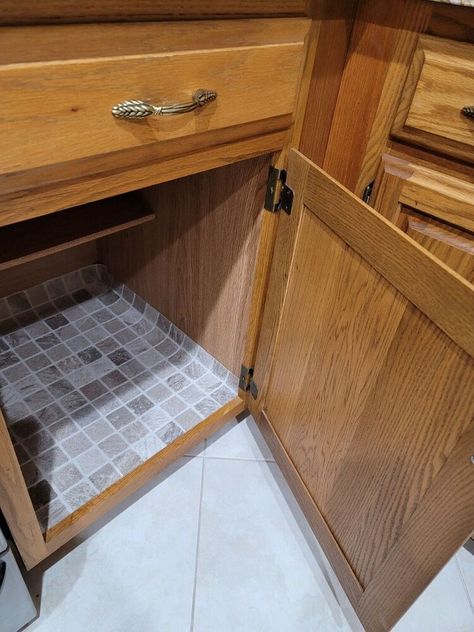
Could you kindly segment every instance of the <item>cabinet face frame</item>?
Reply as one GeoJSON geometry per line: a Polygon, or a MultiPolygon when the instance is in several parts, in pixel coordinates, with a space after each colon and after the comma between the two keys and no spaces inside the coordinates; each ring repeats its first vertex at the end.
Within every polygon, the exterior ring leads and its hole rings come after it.
{"type": "MultiPolygon", "coordinates": [[[[175,155],[159,160],[159,170],[147,157],[141,165],[129,160],[117,165],[116,172],[109,174],[100,170],[86,177],[65,182],[59,195],[53,188],[29,190],[27,195],[12,199],[10,213],[4,223],[19,221],[18,213],[22,213],[22,218],[49,213],[61,208],[110,196],[119,192],[144,187],[277,151],[274,157],[277,164],[285,165],[287,147],[292,143],[297,144],[302,125],[320,25],[305,18],[290,19],[241,21],[233,23],[227,21],[207,23],[208,28],[217,36],[218,47],[226,48],[225,38],[219,37],[219,29],[225,33],[229,28],[233,43],[241,31],[241,48],[245,51],[256,33],[254,45],[270,52],[274,49],[276,54],[280,45],[299,51],[299,67],[290,78],[296,86],[295,101],[288,114],[270,123],[255,121],[248,124],[244,136],[240,126],[219,132],[220,136],[211,143],[202,142],[199,137],[187,154],[176,150],[175,155]],[[262,43],[262,32],[266,38],[262,43]]],[[[6,455],[5,468],[0,470],[0,495],[7,519],[26,566],[33,567],[134,492],[165,467],[202,440],[217,431],[227,421],[245,409],[245,392],[241,394],[177,440],[56,525],[42,535],[5,422],[1,419],[0,427],[6,455]],[[17,486],[20,493],[14,494],[17,486]]],[[[256,277],[245,357],[253,357],[259,329],[260,315],[266,288],[266,272],[270,264],[274,231],[279,218],[262,211],[264,215],[258,258],[262,265],[256,277]]],[[[173,25],[176,31],[188,33],[193,25],[187,22],[173,25]]],[[[59,55],[54,46],[48,50],[46,31],[44,55],[59,55]]],[[[154,26],[135,25],[136,30],[148,30],[154,26]]],[[[109,31],[122,28],[118,25],[105,25],[109,31]]],[[[202,43],[207,37],[202,33],[196,38],[202,43]]],[[[75,32],[76,25],[63,27],[75,32]]],[[[187,41],[187,47],[192,50],[192,42],[187,41]]],[[[101,47],[100,39],[93,45],[101,47]]],[[[159,24],[156,28],[163,29],[165,25],[159,24]]],[[[10,35],[15,39],[15,33],[12,29],[10,35]]],[[[55,30],[62,27],[47,27],[55,30]]]]}
{"type": "MultiPolygon", "coordinates": [[[[474,433],[472,390],[466,386],[474,383],[472,316],[474,312],[474,287],[406,235],[295,151],[291,153],[288,181],[296,193],[291,217],[282,215],[276,241],[281,247],[278,266],[272,269],[262,329],[272,328],[273,348],[257,354],[254,375],[259,397],[249,405],[366,630],[388,630],[469,536],[474,522],[473,474],[469,459],[474,433]],[[317,259],[318,244],[302,246],[310,231],[309,216],[317,217],[321,238],[340,244],[333,263],[321,240],[326,256],[322,263],[324,279],[342,274],[366,276],[373,285],[366,302],[381,300],[387,316],[368,313],[363,318],[352,305],[345,305],[347,327],[380,327],[372,345],[387,345],[374,353],[374,367],[364,374],[364,364],[374,349],[357,355],[364,338],[357,338],[355,329],[352,355],[350,340],[343,344],[354,366],[360,365],[352,396],[364,399],[361,393],[381,380],[381,388],[390,389],[391,380],[400,379],[400,401],[396,389],[380,392],[381,404],[374,393],[367,414],[393,397],[393,428],[397,428],[399,410],[401,432],[419,405],[432,412],[444,438],[433,449],[446,449],[446,463],[421,483],[426,466],[411,460],[414,483],[407,483],[388,461],[386,477],[394,486],[394,517],[378,523],[375,514],[372,528],[379,534],[372,543],[364,539],[365,530],[350,535],[350,524],[345,525],[335,498],[339,495],[340,507],[348,505],[347,493],[357,498],[362,506],[366,501],[343,474],[351,462],[351,453],[334,454],[334,467],[341,462],[346,502],[335,478],[331,490],[332,506],[320,491],[333,474],[331,460],[331,428],[312,424],[311,419],[318,419],[317,404],[311,398],[314,390],[322,407],[334,395],[334,407],[345,414],[337,391],[351,390],[351,382],[345,383],[339,356],[325,361],[312,337],[317,329],[330,329],[332,319],[341,325],[339,339],[347,335],[335,306],[344,302],[344,292],[331,289],[330,281],[317,281],[310,260],[317,259]],[[433,378],[432,385],[451,379],[447,366],[453,367],[451,388],[459,407],[449,425],[443,419],[444,389],[427,404],[423,389],[415,397],[410,380],[402,375],[409,366],[398,353],[403,331],[412,336],[419,326],[421,339],[434,343],[433,352],[452,359],[433,378]],[[408,499],[419,494],[419,506],[412,505],[401,520],[394,520],[402,499],[397,485],[407,486],[408,499]],[[326,438],[325,478],[318,481],[312,462],[322,464],[318,443],[326,438]],[[339,380],[335,372],[325,397],[316,390],[339,362],[339,380]],[[311,352],[320,358],[314,384],[305,380],[305,371],[311,373],[311,352]],[[317,301],[310,314],[304,304],[295,304],[296,296],[307,303],[317,301]],[[325,300],[333,300],[332,318],[324,310],[325,300]],[[316,299],[302,280],[319,287],[316,299]],[[297,294],[296,279],[306,288],[304,294],[297,294]],[[300,342],[308,329],[308,348],[300,342]],[[360,555],[378,560],[367,564],[360,555]],[[291,357],[293,345],[299,361],[291,357]],[[292,419],[291,410],[300,412],[292,419]],[[308,350],[313,342],[317,350],[308,350]]],[[[377,435],[377,425],[353,419],[356,429],[360,423],[360,439],[351,446],[362,469],[352,472],[359,481],[378,459],[371,442],[362,438],[375,432],[374,443],[381,450],[383,435],[377,435]]],[[[420,416],[420,436],[429,437],[428,412],[420,416]]],[[[374,467],[373,498],[385,478],[374,467]]],[[[431,371],[420,368],[419,381],[425,384],[431,371]]],[[[394,449],[388,444],[379,456],[386,460],[394,449]]],[[[340,426],[341,439],[350,432],[350,423],[340,426]]],[[[374,506],[374,512],[383,514],[383,504],[374,506]]],[[[405,350],[409,355],[416,346],[410,344],[405,350]]],[[[430,452],[419,460],[430,461],[430,452]]],[[[419,358],[427,350],[419,347],[419,358]]]]}

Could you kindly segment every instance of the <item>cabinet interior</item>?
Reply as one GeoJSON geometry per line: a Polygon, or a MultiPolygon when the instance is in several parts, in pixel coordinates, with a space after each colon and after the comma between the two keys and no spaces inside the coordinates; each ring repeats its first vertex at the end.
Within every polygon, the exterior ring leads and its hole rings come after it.
{"type": "Polygon", "coordinates": [[[151,460],[222,409],[237,400],[239,370],[243,360],[265,185],[271,156],[263,156],[131,193],[0,228],[0,243],[4,244],[0,266],[0,280],[4,295],[0,301],[1,319],[0,389],[2,409],[39,523],[47,541],[57,537],[127,477],[133,476],[151,460]]]}

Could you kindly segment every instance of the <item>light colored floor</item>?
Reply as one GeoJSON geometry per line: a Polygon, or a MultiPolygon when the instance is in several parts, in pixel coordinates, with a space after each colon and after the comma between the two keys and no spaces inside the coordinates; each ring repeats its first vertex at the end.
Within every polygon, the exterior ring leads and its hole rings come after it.
{"type": "MultiPolygon", "coordinates": [[[[41,632],[131,632],[301,632],[352,631],[361,629],[338,584],[251,418],[237,424],[231,421],[220,435],[168,470],[136,501],[88,538],[60,558],[31,572],[28,581],[32,590],[41,596],[41,616],[26,630],[41,632]]],[[[471,632],[474,628],[474,557],[462,550],[443,570],[395,628],[396,632],[471,632]]]]}

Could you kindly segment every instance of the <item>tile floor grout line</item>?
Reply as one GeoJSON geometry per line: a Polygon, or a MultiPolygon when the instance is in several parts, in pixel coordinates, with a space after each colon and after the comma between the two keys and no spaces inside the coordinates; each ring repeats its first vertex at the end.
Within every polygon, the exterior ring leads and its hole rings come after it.
{"type": "MultiPolygon", "coordinates": [[[[192,598],[191,621],[190,632],[193,632],[194,626],[195,607],[197,587],[197,578],[199,554],[200,542],[202,507],[204,484],[204,477],[205,459],[202,457],[201,477],[200,496],[199,501],[197,534],[196,539],[196,553],[194,574],[194,578],[192,598]]],[[[207,441],[205,438],[205,446],[207,441]]]]}
{"type": "Polygon", "coordinates": [[[467,585],[461,565],[458,559],[458,555],[456,553],[455,558],[455,563],[457,567],[464,590],[472,612],[474,617],[474,604],[471,598],[470,592],[467,585]]]}
{"type": "Polygon", "coordinates": [[[210,456],[205,456],[204,459],[225,460],[239,461],[248,462],[257,462],[276,463],[275,459],[268,459],[256,457],[254,458],[247,457],[215,456],[210,456]]]}

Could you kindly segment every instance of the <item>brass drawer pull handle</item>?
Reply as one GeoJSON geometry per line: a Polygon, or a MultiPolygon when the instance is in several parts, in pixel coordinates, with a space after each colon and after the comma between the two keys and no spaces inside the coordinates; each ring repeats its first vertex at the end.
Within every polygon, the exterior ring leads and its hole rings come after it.
{"type": "Polygon", "coordinates": [[[472,106],[466,106],[462,108],[461,113],[465,116],[469,118],[473,118],[474,120],[474,105],[472,106]]]}
{"type": "Polygon", "coordinates": [[[180,114],[192,111],[217,99],[217,92],[210,90],[199,89],[194,93],[190,102],[167,105],[156,105],[140,100],[127,100],[113,106],[112,113],[114,117],[122,119],[138,119],[153,115],[173,115],[180,114]]]}

